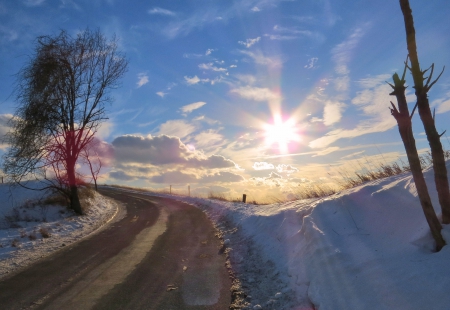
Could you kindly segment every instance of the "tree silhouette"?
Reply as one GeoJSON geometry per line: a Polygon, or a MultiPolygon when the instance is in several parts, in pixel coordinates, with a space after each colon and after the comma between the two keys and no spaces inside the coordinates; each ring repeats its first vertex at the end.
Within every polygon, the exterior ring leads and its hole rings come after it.
{"type": "Polygon", "coordinates": [[[99,125],[106,119],[105,104],[111,102],[112,98],[108,96],[109,91],[118,86],[118,82],[127,69],[127,61],[122,53],[117,50],[117,41],[114,37],[110,42],[98,31],[92,31],[88,29],[72,37],[62,30],[57,36],[42,36],[37,38],[33,56],[17,75],[16,97],[18,104],[15,116],[12,120],[12,131],[6,135],[6,142],[11,145],[4,158],[4,170],[16,184],[33,177],[46,182],[45,188],[54,188],[65,194],[70,202],[70,207],[77,213],[82,214],[78,193],[79,180],[76,169],[81,153],[84,152],[93,139],[99,125]]]}

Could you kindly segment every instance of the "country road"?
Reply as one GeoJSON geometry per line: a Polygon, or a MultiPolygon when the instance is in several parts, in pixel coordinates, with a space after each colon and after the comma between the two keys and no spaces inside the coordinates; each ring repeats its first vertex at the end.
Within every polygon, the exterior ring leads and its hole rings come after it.
{"type": "Polygon", "coordinates": [[[0,281],[0,309],[229,309],[231,298],[231,281],[225,266],[225,257],[219,253],[220,242],[215,236],[215,229],[204,213],[195,207],[168,199],[127,192],[103,187],[99,192],[122,203],[126,209],[126,215],[110,224],[99,232],[42,260],[15,274],[0,281]]]}

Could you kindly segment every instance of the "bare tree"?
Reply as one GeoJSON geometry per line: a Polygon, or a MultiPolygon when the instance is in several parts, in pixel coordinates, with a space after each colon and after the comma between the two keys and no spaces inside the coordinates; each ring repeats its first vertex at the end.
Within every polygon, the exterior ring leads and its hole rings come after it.
{"type": "Polygon", "coordinates": [[[442,211],[442,220],[444,224],[450,224],[450,192],[444,153],[440,138],[445,132],[439,134],[436,129],[434,113],[431,113],[428,97],[428,93],[432,87],[442,75],[443,70],[436,79],[432,81],[434,70],[434,64],[429,68],[425,70],[421,70],[418,57],[416,44],[414,23],[411,9],[409,4],[409,0],[400,0],[400,5],[404,18],[407,46],[411,66],[409,68],[412,74],[417,101],[416,104],[431,149],[431,153],[435,178],[435,182],[442,211]],[[427,77],[424,75],[429,72],[427,77]]]}
{"type": "Polygon", "coordinates": [[[73,38],[62,30],[58,36],[42,36],[37,38],[34,54],[18,74],[16,92],[18,107],[12,122],[12,130],[5,139],[11,146],[4,158],[4,170],[17,184],[28,178],[33,177],[47,182],[47,188],[55,188],[65,194],[69,198],[71,209],[82,215],[78,194],[78,184],[76,166],[80,155],[94,138],[100,124],[106,119],[105,104],[111,102],[112,98],[108,95],[110,90],[118,86],[119,80],[126,71],[127,61],[122,53],[118,51],[116,38],[109,41],[99,32],[87,29],[73,38]]]}
{"type": "Polygon", "coordinates": [[[415,110],[415,107],[410,115],[405,94],[405,77],[408,58],[405,63],[405,67],[401,79],[396,72],[393,76],[393,80],[394,84],[388,84],[393,88],[393,92],[389,95],[394,95],[397,100],[398,108],[392,103],[391,113],[396,120],[398,125],[399,132],[405,148],[407,157],[416,187],[419,198],[424,214],[433,236],[438,251],[446,244],[441,234],[442,227],[434,210],[423,174],[422,169],[413,134],[411,120],[415,110]]]}
{"type": "Polygon", "coordinates": [[[98,191],[97,182],[99,175],[101,170],[104,165],[103,161],[104,153],[102,149],[102,143],[99,139],[95,138],[82,150],[81,156],[87,165],[94,183],[95,190],[98,191]]]}

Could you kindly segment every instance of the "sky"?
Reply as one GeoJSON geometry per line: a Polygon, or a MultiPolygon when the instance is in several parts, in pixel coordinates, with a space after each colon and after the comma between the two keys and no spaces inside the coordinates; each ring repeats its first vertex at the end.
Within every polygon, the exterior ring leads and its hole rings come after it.
{"type": "MultiPolygon", "coordinates": [[[[186,191],[189,185],[192,194],[207,195],[211,192],[234,196],[246,193],[254,197],[287,196],[303,186],[319,183],[333,183],[341,174],[404,158],[404,151],[395,120],[390,114],[390,86],[386,84],[395,72],[402,72],[407,53],[403,19],[398,0],[240,0],[127,1],[109,0],[0,0],[0,136],[8,131],[7,121],[15,111],[14,85],[17,73],[32,55],[36,37],[42,35],[57,35],[62,29],[74,36],[87,28],[98,29],[108,38],[117,37],[120,50],[126,54],[129,64],[120,86],[111,93],[115,101],[107,107],[107,118],[97,135],[114,150],[99,182],[153,188],[186,191]]],[[[415,23],[419,57],[423,69],[434,63],[438,72],[450,62],[450,6],[446,0],[424,1],[410,0],[415,23]]],[[[447,129],[450,106],[450,74],[447,70],[429,93],[431,107],[436,109],[436,123],[439,133],[447,129]]],[[[418,148],[425,152],[428,145],[419,116],[413,117],[413,128],[418,148]]],[[[410,86],[406,92],[411,110],[416,99],[410,86]]],[[[443,147],[450,148],[448,133],[442,137],[443,147]]],[[[407,85],[411,85],[413,79],[407,73],[407,85]]],[[[2,143],[0,154],[8,148],[2,143]]]]}

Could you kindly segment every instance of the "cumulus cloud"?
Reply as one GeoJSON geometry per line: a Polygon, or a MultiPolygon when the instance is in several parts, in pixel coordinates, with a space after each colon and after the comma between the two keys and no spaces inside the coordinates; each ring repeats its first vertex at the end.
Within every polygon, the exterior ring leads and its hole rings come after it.
{"type": "Polygon", "coordinates": [[[246,87],[241,87],[234,89],[233,89],[229,92],[238,94],[241,97],[245,99],[263,102],[263,101],[272,102],[278,102],[282,99],[280,94],[271,90],[267,88],[261,88],[257,87],[245,86],[246,87]]]}
{"type": "Polygon", "coordinates": [[[137,87],[139,88],[148,83],[149,82],[149,78],[147,74],[145,73],[140,73],[138,74],[138,78],[137,87]]]}
{"type": "Polygon", "coordinates": [[[149,14],[155,15],[172,16],[176,16],[176,13],[172,11],[158,7],[156,7],[148,11],[149,14]]]}
{"type": "Polygon", "coordinates": [[[212,52],[216,50],[214,49],[207,49],[205,53],[206,56],[211,55],[212,52]]]}
{"type": "Polygon", "coordinates": [[[9,120],[14,116],[10,114],[0,114],[0,149],[4,149],[9,146],[5,144],[3,144],[3,142],[5,134],[9,132],[11,128],[9,125],[9,120]]]}
{"type": "Polygon", "coordinates": [[[198,182],[198,178],[194,174],[186,173],[179,171],[170,171],[154,176],[150,178],[150,181],[154,183],[164,183],[177,184],[192,183],[196,183],[198,182]]]}
{"type": "Polygon", "coordinates": [[[165,95],[169,94],[161,91],[160,92],[156,92],[156,94],[162,98],[166,97],[165,96],[165,95]]]}
{"type": "Polygon", "coordinates": [[[176,137],[164,135],[156,136],[150,136],[146,137],[131,135],[125,135],[116,138],[112,143],[114,148],[116,161],[119,163],[135,163],[157,165],[180,164],[192,168],[218,169],[227,168],[235,168],[236,164],[232,161],[220,155],[216,155],[206,156],[200,152],[192,151],[176,137]]]}
{"type": "Polygon", "coordinates": [[[183,120],[170,120],[160,125],[160,127],[159,134],[162,135],[175,136],[180,138],[184,138],[192,133],[196,130],[196,126],[183,120]]]}
{"type": "Polygon", "coordinates": [[[245,40],[247,41],[238,41],[238,43],[245,46],[245,47],[249,48],[253,45],[260,41],[261,37],[257,37],[257,38],[252,39],[250,38],[245,40]]]}
{"type": "Polygon", "coordinates": [[[265,162],[255,162],[252,167],[253,167],[254,170],[268,170],[276,168],[273,166],[275,165],[265,162]]]}
{"type": "Polygon", "coordinates": [[[274,172],[271,172],[269,175],[269,177],[265,178],[269,180],[276,179],[281,179],[282,177],[282,176],[274,172]]]}
{"type": "Polygon", "coordinates": [[[217,183],[224,182],[222,183],[237,182],[244,181],[245,179],[240,175],[231,172],[223,171],[222,172],[218,172],[214,174],[204,176],[201,178],[201,182],[204,183],[217,183]]]}
{"type": "Polygon", "coordinates": [[[196,102],[184,106],[179,109],[183,112],[182,113],[187,115],[188,114],[195,110],[200,108],[206,104],[206,102],[196,102]]]}
{"type": "Polygon", "coordinates": [[[299,170],[291,165],[282,164],[278,164],[276,168],[277,172],[282,173],[291,174],[298,171],[299,170]]]}

